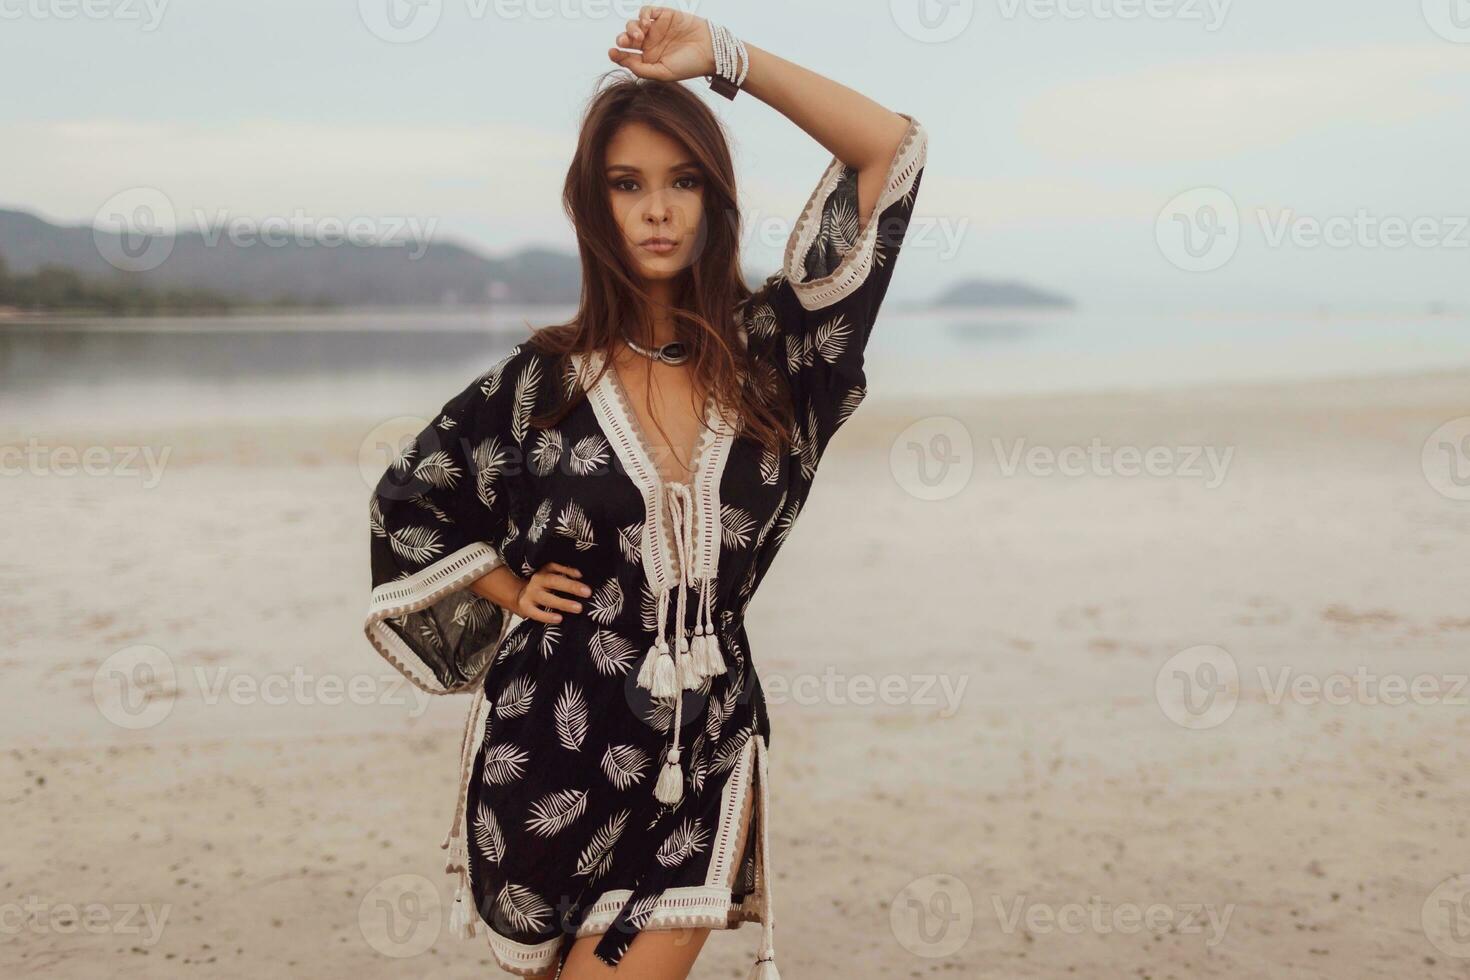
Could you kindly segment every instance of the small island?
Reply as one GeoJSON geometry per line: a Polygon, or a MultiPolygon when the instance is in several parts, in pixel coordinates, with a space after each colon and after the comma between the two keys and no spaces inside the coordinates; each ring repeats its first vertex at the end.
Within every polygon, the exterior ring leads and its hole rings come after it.
{"type": "Polygon", "coordinates": [[[991,308],[1072,310],[1076,308],[1076,301],[1062,294],[1044,290],[1016,281],[999,281],[971,278],[953,284],[938,296],[930,306],[939,309],[962,309],[991,308]]]}

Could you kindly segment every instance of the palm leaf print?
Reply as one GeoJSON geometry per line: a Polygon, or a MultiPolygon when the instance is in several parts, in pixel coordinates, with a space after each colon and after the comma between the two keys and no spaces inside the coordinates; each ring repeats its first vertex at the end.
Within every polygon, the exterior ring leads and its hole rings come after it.
{"type": "Polygon", "coordinates": [[[661,893],[654,893],[636,901],[631,907],[627,919],[628,926],[632,930],[642,930],[647,924],[659,901],[662,897],[661,893]]]}
{"type": "Polygon", "coordinates": [[[517,444],[523,444],[526,439],[530,418],[534,410],[537,391],[541,377],[540,361],[531,359],[517,379],[511,423],[511,436],[517,444]]]}
{"type": "Polygon", "coordinates": [[[613,851],[624,830],[631,815],[631,810],[622,810],[611,817],[594,835],[580,855],[575,874],[579,876],[585,876],[594,882],[605,874],[611,867],[613,851]]]}
{"type": "MultiPolygon", "coordinates": [[[[757,535],[755,546],[756,551],[761,549],[769,532],[774,525],[786,500],[787,490],[783,489],[782,493],[775,507],[761,528],[757,535]]],[[[758,566],[752,564],[752,571],[758,566]]]]}
{"type": "Polygon", "coordinates": [[[509,452],[501,446],[498,437],[492,437],[479,443],[472,452],[472,464],[475,471],[477,495],[484,506],[491,509],[495,507],[496,497],[494,485],[502,467],[508,462],[509,452]]]}
{"type": "Polygon", "coordinates": [[[474,839],[481,856],[489,863],[498,865],[504,857],[505,849],[504,837],[495,814],[482,800],[477,807],[476,816],[477,825],[474,830],[474,839]]]}
{"type": "Polygon", "coordinates": [[[705,732],[711,740],[717,740],[722,729],[726,718],[726,702],[720,699],[711,699],[708,706],[706,717],[705,732]]]}
{"type": "Polygon", "coordinates": [[[370,528],[373,535],[386,538],[388,534],[382,514],[379,497],[375,495],[370,504],[370,528]]]}
{"type": "Polygon", "coordinates": [[[468,632],[478,632],[494,622],[499,608],[493,603],[475,594],[467,592],[465,598],[457,605],[451,620],[453,624],[461,627],[468,632]]]}
{"type": "Polygon", "coordinates": [[[684,822],[669,835],[657,851],[656,860],[665,867],[677,867],[692,856],[703,851],[707,845],[709,835],[697,818],[685,818],[684,822]]]}
{"type": "Polygon", "coordinates": [[[554,706],[554,717],[558,740],[563,747],[571,751],[579,751],[588,732],[589,712],[584,696],[573,683],[569,681],[554,706]]]}
{"type": "Polygon", "coordinates": [[[610,447],[606,439],[599,435],[590,435],[578,440],[573,447],[568,466],[575,475],[584,476],[596,473],[608,463],[610,447]]]}
{"type": "Polygon", "coordinates": [[[645,577],[641,587],[640,606],[641,625],[647,632],[657,632],[660,628],[657,597],[649,587],[645,577]]]}
{"type": "Polygon", "coordinates": [[[835,363],[846,349],[851,329],[844,316],[838,315],[817,328],[811,342],[812,349],[828,363],[835,363]]]}
{"type": "Polygon", "coordinates": [[[609,745],[604,753],[601,762],[604,773],[612,785],[619,790],[625,790],[634,785],[641,779],[650,761],[650,757],[642,749],[632,745],[609,745]]]}
{"type": "Polygon", "coordinates": [[[616,633],[598,629],[589,643],[589,649],[594,665],[600,673],[611,676],[625,675],[632,667],[639,650],[629,641],[616,633]]]}
{"type": "Polygon", "coordinates": [[[414,471],[414,476],[437,489],[450,489],[455,486],[462,471],[448,452],[441,450],[431,454],[418,463],[414,471]]]}
{"type": "Polygon", "coordinates": [[[409,444],[401,449],[390,465],[398,474],[403,474],[409,472],[411,462],[418,450],[417,444],[409,444]]]}
{"type": "Polygon", "coordinates": [[[497,898],[497,907],[506,920],[519,932],[538,933],[546,928],[552,909],[542,898],[528,888],[506,881],[497,898]]]}
{"type": "Polygon", "coordinates": [[[713,759],[713,767],[714,771],[723,773],[731,769],[736,764],[749,737],[750,728],[743,727],[728,738],[722,741],[713,759]]]}
{"type": "Polygon", "coordinates": [[[492,366],[481,378],[480,389],[483,395],[487,398],[491,397],[499,388],[505,368],[516,355],[523,349],[518,345],[492,366]]]}
{"type": "Polygon", "coordinates": [[[542,430],[537,435],[534,446],[529,456],[529,463],[532,470],[537,476],[548,476],[555,470],[563,451],[563,440],[559,429],[542,430]]]}
{"type": "Polygon", "coordinates": [[[454,524],[453,519],[431,499],[422,493],[411,498],[413,503],[431,514],[443,524],[454,524]]]}
{"type": "Polygon", "coordinates": [[[824,215],[824,226],[832,245],[843,254],[850,252],[858,243],[860,236],[859,214],[857,210],[854,190],[853,194],[833,199],[830,209],[824,215]]]}
{"type": "Polygon", "coordinates": [[[530,806],[531,817],[526,821],[526,827],[543,838],[553,836],[567,828],[586,811],[588,791],[581,789],[568,789],[553,792],[542,797],[530,806]]]}
{"type": "Polygon", "coordinates": [[[705,780],[709,769],[706,757],[706,742],[705,737],[702,733],[696,739],[691,749],[688,769],[690,786],[694,794],[698,795],[702,793],[705,780]]]}
{"type": "Polygon", "coordinates": [[[776,541],[778,545],[784,544],[799,515],[801,508],[801,500],[793,499],[790,507],[782,511],[777,523],[777,534],[776,541]]]}
{"type": "Polygon", "coordinates": [[[618,535],[618,544],[624,558],[628,563],[635,565],[641,564],[641,541],[644,528],[644,523],[639,523],[620,528],[618,535]]]}
{"type": "Polygon", "coordinates": [[[759,467],[760,478],[763,485],[774,485],[779,478],[779,465],[780,459],[777,453],[767,447],[762,452],[759,467]]]}
{"type": "Polygon", "coordinates": [[[493,745],[486,749],[484,762],[482,767],[484,780],[495,785],[505,785],[520,779],[524,772],[524,766],[529,757],[527,753],[512,743],[504,743],[497,745],[493,745]]]}
{"type": "Polygon", "coordinates": [[[754,308],[746,321],[748,332],[753,336],[764,338],[774,337],[779,329],[777,317],[773,307],[768,303],[761,303],[754,308]]]}
{"type": "Polygon", "coordinates": [[[864,386],[858,385],[850,389],[839,404],[834,421],[834,425],[841,425],[848,419],[865,397],[866,391],[864,386]]]}
{"type": "Polygon", "coordinates": [[[750,541],[750,537],[756,526],[754,518],[746,511],[733,505],[726,504],[721,506],[722,546],[733,549],[745,549],[750,541]]]}
{"type": "Polygon", "coordinates": [[[796,335],[788,335],[786,339],[787,357],[787,366],[791,374],[797,374],[805,367],[812,363],[812,350],[805,337],[796,335]]]}
{"type": "Polygon", "coordinates": [[[658,731],[667,733],[672,728],[674,713],[674,699],[670,698],[652,699],[647,715],[642,718],[651,727],[658,731]]]}
{"type": "Polygon", "coordinates": [[[441,415],[435,424],[437,428],[444,431],[448,431],[454,428],[458,422],[449,415],[441,415]]]}
{"type": "Polygon", "coordinates": [[[431,528],[412,526],[388,534],[388,541],[393,551],[407,560],[423,564],[435,558],[443,549],[437,531],[431,528]]]}
{"type": "Polygon", "coordinates": [[[555,625],[548,625],[543,628],[540,644],[540,652],[543,659],[550,659],[555,651],[555,645],[560,641],[560,627],[555,625]]]}
{"type": "Polygon", "coordinates": [[[518,654],[524,649],[527,642],[527,634],[520,632],[511,634],[501,646],[495,660],[497,664],[510,659],[518,654]]]}
{"type": "Polygon", "coordinates": [[[526,714],[532,706],[535,692],[534,680],[530,676],[522,675],[510,681],[495,702],[496,716],[502,719],[514,718],[526,714]]]}
{"type": "Polygon", "coordinates": [[[593,526],[583,509],[574,501],[569,501],[564,507],[557,521],[557,533],[573,540],[578,551],[590,550],[595,544],[593,526]]]}
{"type": "Polygon", "coordinates": [[[624,599],[619,581],[615,578],[611,578],[593,594],[589,601],[590,607],[588,614],[593,620],[604,625],[611,625],[621,612],[624,599]]]}
{"type": "Polygon", "coordinates": [[[553,508],[553,502],[547,498],[542,500],[533,517],[527,532],[527,539],[534,543],[539,541],[549,525],[553,508]]]}

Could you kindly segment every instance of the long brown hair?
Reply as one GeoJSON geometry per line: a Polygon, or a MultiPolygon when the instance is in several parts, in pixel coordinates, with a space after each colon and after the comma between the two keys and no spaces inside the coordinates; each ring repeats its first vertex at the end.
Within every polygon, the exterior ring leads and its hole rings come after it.
{"type": "MultiPolygon", "coordinates": [[[[781,398],[778,374],[742,346],[737,336],[737,307],[752,297],[739,269],[740,224],[732,159],[723,129],[711,110],[681,83],[642,79],[618,68],[601,79],[614,79],[596,92],[584,112],[577,147],[564,183],[563,205],[576,233],[582,268],[580,307],[573,320],[535,330],[527,345],[564,359],[572,352],[604,351],[604,370],[612,370],[613,356],[628,328],[652,323],[653,302],[641,282],[609,204],[605,174],[607,145],[622,125],[641,122],[681,144],[704,171],[704,211],[696,262],[681,272],[673,290],[676,336],[688,346],[695,390],[709,392],[738,432],[777,452],[789,444],[792,421],[788,399],[781,398]]],[[[570,411],[584,391],[575,388],[551,413],[533,420],[538,428],[555,424],[570,411]]]]}

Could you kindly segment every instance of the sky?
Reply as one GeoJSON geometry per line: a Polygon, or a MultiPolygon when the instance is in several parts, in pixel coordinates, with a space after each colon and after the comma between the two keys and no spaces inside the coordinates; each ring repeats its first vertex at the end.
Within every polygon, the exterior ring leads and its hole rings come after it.
{"type": "MultiPolygon", "coordinates": [[[[1016,279],[1069,293],[1090,309],[1416,312],[1435,301],[1470,309],[1470,0],[858,0],[747,0],[677,5],[724,24],[742,39],[827,75],[921,121],[929,135],[928,164],[892,296],[918,303],[962,278],[1016,279]]],[[[0,0],[0,204],[60,222],[90,224],[139,193],[162,194],[178,218],[368,219],[499,254],[526,246],[572,246],[559,195],[581,111],[609,62],[605,52],[637,5],[586,0],[0,0]]],[[[747,231],[746,267],[775,270],[792,220],[830,159],[823,147],[748,93],[729,103],[691,81],[724,121],[732,140],[747,231]]]]}

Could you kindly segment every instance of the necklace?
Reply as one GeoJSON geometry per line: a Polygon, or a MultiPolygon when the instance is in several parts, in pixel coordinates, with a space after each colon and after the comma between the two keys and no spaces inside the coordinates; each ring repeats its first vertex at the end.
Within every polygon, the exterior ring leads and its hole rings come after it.
{"type": "Polygon", "coordinates": [[[673,365],[684,363],[689,358],[689,352],[686,344],[679,341],[673,341],[652,349],[647,348],[629,339],[625,339],[625,343],[634,351],[647,358],[673,365]]]}

